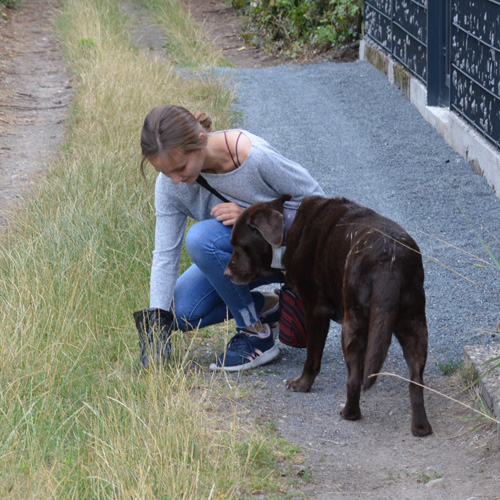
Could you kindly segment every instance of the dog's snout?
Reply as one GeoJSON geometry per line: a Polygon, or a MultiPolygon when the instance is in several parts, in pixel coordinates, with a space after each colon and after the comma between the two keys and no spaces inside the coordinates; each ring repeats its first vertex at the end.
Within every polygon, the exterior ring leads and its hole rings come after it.
{"type": "Polygon", "coordinates": [[[228,265],[223,273],[226,278],[231,279],[233,275],[232,271],[230,270],[229,265],[228,265]]]}
{"type": "Polygon", "coordinates": [[[240,285],[249,284],[250,280],[246,274],[242,274],[240,269],[238,265],[231,259],[227,265],[224,271],[224,276],[235,284],[240,285]]]}

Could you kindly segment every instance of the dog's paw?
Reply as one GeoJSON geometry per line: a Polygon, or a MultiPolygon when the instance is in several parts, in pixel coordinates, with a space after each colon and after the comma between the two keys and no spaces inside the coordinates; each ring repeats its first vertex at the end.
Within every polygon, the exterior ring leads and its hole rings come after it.
{"type": "Polygon", "coordinates": [[[424,437],[433,433],[433,431],[431,425],[427,422],[422,425],[413,425],[412,423],[412,429],[411,429],[414,436],[420,437],[424,437]]]}
{"type": "Polygon", "coordinates": [[[304,379],[304,377],[300,376],[301,377],[296,377],[288,380],[286,383],[286,387],[291,390],[295,392],[309,392],[312,385],[312,383],[304,379]]]}
{"type": "Polygon", "coordinates": [[[345,419],[348,420],[357,420],[361,419],[361,412],[359,408],[355,409],[348,409],[346,405],[340,412],[340,416],[345,419]]]}

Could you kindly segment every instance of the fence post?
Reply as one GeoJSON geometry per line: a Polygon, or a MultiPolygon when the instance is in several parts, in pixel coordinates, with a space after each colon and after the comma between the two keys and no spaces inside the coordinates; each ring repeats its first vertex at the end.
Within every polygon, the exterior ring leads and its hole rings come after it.
{"type": "Polygon", "coordinates": [[[449,80],[450,50],[449,36],[450,14],[450,0],[428,0],[427,27],[428,38],[427,45],[428,49],[427,60],[427,104],[430,106],[449,106],[449,80]]]}

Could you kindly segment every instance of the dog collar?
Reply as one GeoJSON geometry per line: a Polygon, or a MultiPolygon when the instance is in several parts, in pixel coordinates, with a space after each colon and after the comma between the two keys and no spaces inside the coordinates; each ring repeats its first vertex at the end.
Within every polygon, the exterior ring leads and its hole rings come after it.
{"type": "Polygon", "coordinates": [[[300,206],[300,202],[294,201],[285,201],[283,207],[284,207],[283,216],[284,225],[283,234],[283,244],[279,247],[272,247],[272,257],[271,268],[278,269],[284,269],[282,262],[283,255],[286,249],[286,241],[289,229],[293,222],[295,218],[297,211],[300,206]]]}
{"type": "Polygon", "coordinates": [[[281,246],[279,247],[273,247],[272,250],[272,257],[271,268],[278,269],[284,269],[283,265],[282,264],[282,259],[285,249],[286,251],[286,246],[281,246]]]}

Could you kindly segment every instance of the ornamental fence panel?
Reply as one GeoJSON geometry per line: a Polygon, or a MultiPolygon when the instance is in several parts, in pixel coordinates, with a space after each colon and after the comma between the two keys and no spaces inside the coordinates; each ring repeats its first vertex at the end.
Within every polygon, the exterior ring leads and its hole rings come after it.
{"type": "Polygon", "coordinates": [[[500,148],[500,1],[492,0],[452,0],[451,5],[451,66],[450,103],[451,109],[479,130],[500,148]]]}
{"type": "Polygon", "coordinates": [[[396,60],[405,67],[415,76],[425,83],[427,79],[427,9],[426,0],[365,0],[364,16],[365,20],[365,36],[372,40],[390,54],[396,60]]]}
{"type": "Polygon", "coordinates": [[[364,37],[373,42],[427,86],[428,104],[446,106],[459,115],[500,149],[500,0],[364,0],[364,37]]]}

